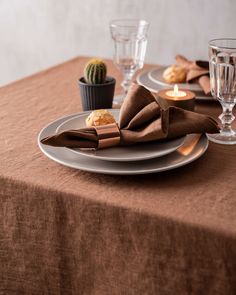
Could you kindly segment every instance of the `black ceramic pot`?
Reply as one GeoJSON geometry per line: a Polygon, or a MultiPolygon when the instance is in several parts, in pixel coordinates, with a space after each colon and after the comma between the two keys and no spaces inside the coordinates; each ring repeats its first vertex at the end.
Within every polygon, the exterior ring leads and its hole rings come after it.
{"type": "Polygon", "coordinates": [[[112,105],[115,87],[116,80],[113,77],[107,76],[106,81],[104,84],[87,84],[84,79],[84,77],[80,78],[78,81],[80,92],[83,110],[86,111],[86,110],[103,109],[107,109],[112,108],[112,105]]]}

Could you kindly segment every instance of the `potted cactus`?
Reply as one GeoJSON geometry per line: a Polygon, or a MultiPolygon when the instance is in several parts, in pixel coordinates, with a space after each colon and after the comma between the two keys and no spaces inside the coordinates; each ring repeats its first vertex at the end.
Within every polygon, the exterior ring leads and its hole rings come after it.
{"type": "Polygon", "coordinates": [[[84,77],[81,77],[78,82],[79,84],[82,103],[83,110],[103,109],[112,108],[112,105],[115,87],[115,80],[113,77],[107,76],[107,69],[106,65],[102,60],[98,59],[91,59],[86,65],[84,69],[84,77]]]}

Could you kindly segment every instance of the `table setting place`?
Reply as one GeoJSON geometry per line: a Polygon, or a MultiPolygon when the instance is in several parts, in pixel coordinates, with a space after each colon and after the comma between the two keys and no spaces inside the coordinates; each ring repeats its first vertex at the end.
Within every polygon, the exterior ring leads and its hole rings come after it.
{"type": "MultiPolygon", "coordinates": [[[[187,0],[180,4],[166,1],[154,1],[146,10],[147,2],[137,1],[120,2],[60,1],[55,5],[39,3],[40,12],[35,5],[17,5],[17,25],[21,30],[16,30],[20,47],[10,48],[11,42],[5,42],[14,70],[43,62],[55,65],[8,84],[0,88],[1,154],[0,185],[0,294],[157,295],[236,295],[236,289],[236,123],[234,115],[236,99],[236,38],[215,38],[215,31],[221,36],[232,33],[236,20],[231,6],[224,19],[217,13],[227,5],[220,2],[214,6],[187,0]],[[20,6],[28,8],[28,13],[21,13],[26,20],[25,29],[32,20],[31,35],[19,38],[24,23],[19,21],[20,6]],[[150,21],[142,19],[110,19],[118,15],[141,15],[150,21]],[[201,10],[205,15],[206,21],[198,21],[201,10]],[[22,60],[13,58],[15,54],[22,54],[22,60]],[[51,50],[50,58],[43,49],[51,50]],[[218,30],[226,22],[224,31],[218,30]],[[217,28],[216,15],[220,16],[217,28]],[[28,55],[32,46],[33,56],[28,55]],[[110,48],[113,57],[109,58],[110,48]]],[[[13,40],[12,35],[3,27],[7,37],[6,41],[13,40]]],[[[13,5],[9,5],[10,20],[13,21],[13,5]]],[[[6,65],[3,63],[2,76],[7,76],[6,65]]]]}
{"type": "Polygon", "coordinates": [[[231,125],[234,119],[232,111],[236,101],[236,39],[223,38],[211,40],[208,45],[209,55],[209,61],[199,60],[193,61],[178,53],[175,57],[175,65],[153,67],[148,70],[140,71],[134,81],[134,74],[144,66],[144,61],[147,44],[147,35],[149,24],[143,20],[116,20],[110,22],[110,30],[115,49],[113,62],[123,75],[123,94],[114,97],[116,81],[115,77],[109,76],[109,69],[103,59],[93,58],[84,65],[84,76],[78,79],[78,85],[80,93],[83,112],[62,116],[42,129],[38,136],[38,145],[42,152],[50,159],[65,166],[86,171],[105,174],[129,175],[155,173],[177,168],[195,161],[205,153],[208,147],[209,141],[219,144],[231,145],[236,143],[236,134],[231,125]],[[220,102],[223,112],[219,117],[221,125],[210,114],[201,114],[195,111],[195,103],[205,101],[214,104],[220,102]]]}

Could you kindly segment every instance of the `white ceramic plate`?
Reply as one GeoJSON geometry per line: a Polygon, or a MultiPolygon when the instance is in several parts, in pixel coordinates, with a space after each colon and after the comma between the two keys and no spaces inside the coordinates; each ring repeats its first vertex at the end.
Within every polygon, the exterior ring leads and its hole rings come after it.
{"type": "Polygon", "coordinates": [[[55,133],[58,126],[70,118],[76,117],[78,115],[71,115],[71,116],[59,119],[51,123],[42,129],[38,137],[38,145],[42,152],[49,158],[65,166],[85,171],[105,174],[128,175],[143,174],[154,173],[177,168],[187,164],[199,158],[206,150],[208,146],[208,141],[206,135],[191,135],[187,136],[183,145],[173,153],[162,157],[149,160],[134,162],[117,162],[103,161],[98,159],[90,158],[71,152],[69,149],[49,146],[42,144],[40,140],[55,133]]]}
{"type": "MultiPolygon", "coordinates": [[[[81,150],[78,148],[69,149],[74,153],[97,159],[111,161],[137,161],[155,158],[168,154],[174,151],[183,144],[185,137],[182,137],[177,139],[171,140],[164,142],[159,142],[145,143],[137,145],[126,147],[122,146],[114,147],[108,149],[94,150],[81,150]]],[[[83,112],[72,118],[67,119],[63,123],[59,125],[56,131],[57,133],[68,130],[73,129],[78,129],[86,127],[85,120],[90,112],[83,112]]],[[[109,109],[109,113],[110,111],[117,121],[119,120],[119,109],[109,109]]]]}
{"type": "MultiPolygon", "coordinates": [[[[162,66],[164,67],[160,67],[152,69],[148,74],[149,79],[155,83],[156,83],[163,87],[168,88],[172,88],[173,86],[173,84],[168,83],[167,84],[163,78],[163,73],[167,67],[168,66],[162,66]]],[[[195,91],[202,92],[202,89],[199,84],[195,83],[180,83],[176,84],[178,85],[180,89],[186,89],[191,91],[195,91]]]]}
{"type": "MultiPolygon", "coordinates": [[[[155,82],[150,79],[150,70],[146,71],[143,71],[138,75],[136,79],[138,83],[139,84],[145,87],[152,92],[155,93],[162,89],[167,88],[167,86],[164,86],[155,82]]],[[[209,95],[205,95],[204,92],[201,91],[197,92],[195,91],[197,101],[198,100],[202,100],[206,101],[213,100],[215,99],[213,97],[209,95]]],[[[168,84],[168,88],[174,87],[173,86],[172,84],[168,84]]]]}

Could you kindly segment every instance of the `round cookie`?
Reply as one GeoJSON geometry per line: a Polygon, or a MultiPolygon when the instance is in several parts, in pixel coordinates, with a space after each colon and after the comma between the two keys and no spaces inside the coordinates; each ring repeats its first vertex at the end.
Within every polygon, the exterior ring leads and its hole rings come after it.
{"type": "Polygon", "coordinates": [[[173,65],[169,67],[163,72],[163,77],[166,82],[169,83],[182,83],[186,81],[186,77],[187,73],[185,69],[181,67],[176,65],[173,65]]]}
{"type": "Polygon", "coordinates": [[[86,119],[86,126],[89,127],[96,126],[105,125],[109,124],[114,123],[116,122],[112,114],[108,111],[103,109],[98,109],[100,110],[95,110],[92,112],[90,114],[86,119]]]}

